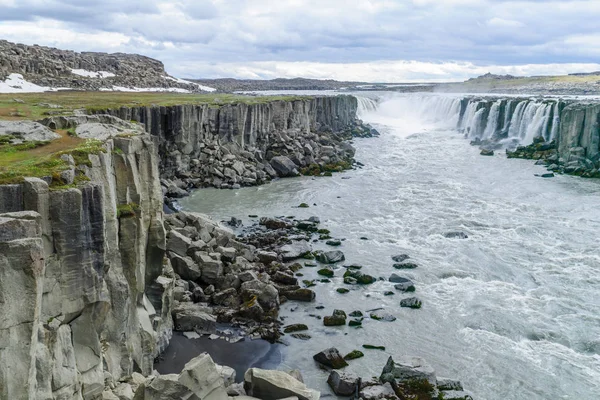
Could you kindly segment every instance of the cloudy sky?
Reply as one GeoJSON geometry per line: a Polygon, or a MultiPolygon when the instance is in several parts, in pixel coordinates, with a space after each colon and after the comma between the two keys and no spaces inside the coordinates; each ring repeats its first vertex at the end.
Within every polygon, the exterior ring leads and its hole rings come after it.
{"type": "Polygon", "coordinates": [[[260,79],[286,77],[331,78],[341,80],[380,81],[392,82],[461,80],[488,72],[522,75],[563,73],[600,70],[600,0],[514,0],[149,0],[0,0],[0,39],[29,44],[38,44],[81,51],[134,52],[161,59],[171,75],[186,78],[209,78],[230,77],[260,79]]]}

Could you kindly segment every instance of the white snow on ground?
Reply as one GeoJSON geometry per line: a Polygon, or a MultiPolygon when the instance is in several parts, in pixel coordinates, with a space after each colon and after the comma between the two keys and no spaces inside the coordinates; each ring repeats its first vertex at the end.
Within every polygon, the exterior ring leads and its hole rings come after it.
{"type": "Polygon", "coordinates": [[[23,75],[14,73],[9,75],[5,81],[0,81],[0,93],[25,93],[42,92],[52,90],[51,88],[39,86],[25,80],[23,75]]]}
{"type": "Polygon", "coordinates": [[[209,92],[213,92],[217,90],[214,88],[198,84],[197,83],[178,78],[171,77],[169,76],[165,76],[165,78],[179,83],[195,85],[201,90],[209,92]]]}
{"type": "Polygon", "coordinates": [[[104,71],[92,72],[94,71],[89,71],[82,69],[70,69],[73,74],[85,77],[98,78],[108,78],[117,76],[113,73],[104,71]]]}
{"type": "Polygon", "coordinates": [[[191,93],[190,91],[185,89],[179,88],[135,88],[137,87],[132,88],[117,86],[112,86],[112,88],[101,88],[100,91],[108,91],[131,92],[163,92],[186,93],[191,93]]]}

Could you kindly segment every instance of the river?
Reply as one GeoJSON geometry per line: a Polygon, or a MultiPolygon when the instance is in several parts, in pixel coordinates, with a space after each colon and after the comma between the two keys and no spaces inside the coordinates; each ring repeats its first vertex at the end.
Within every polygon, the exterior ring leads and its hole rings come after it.
{"type": "MultiPolygon", "coordinates": [[[[313,339],[304,341],[286,337],[290,345],[283,349],[283,369],[300,368],[308,385],[330,394],[325,382],[328,374],[317,367],[311,355],[333,345],[344,354],[367,343],[386,346],[386,351],[364,350],[367,357],[351,362],[349,369],[364,377],[379,376],[388,356],[422,355],[440,375],[459,379],[478,400],[600,399],[600,255],[597,236],[600,231],[600,182],[563,175],[548,180],[535,176],[546,170],[530,161],[507,159],[503,153],[485,158],[458,132],[424,120],[422,111],[410,113],[410,102],[389,96],[374,110],[363,110],[362,118],[382,132],[379,138],[355,140],[356,158],[366,166],[330,177],[283,179],[264,186],[230,190],[202,189],[180,203],[184,209],[208,214],[217,219],[241,218],[246,224],[252,223],[251,214],[266,216],[291,215],[301,218],[317,215],[333,237],[346,239],[341,247],[348,263],[362,264],[365,273],[386,278],[394,272],[414,280],[423,306],[419,311],[399,307],[402,294],[387,297],[382,294],[394,285],[382,280],[369,287],[357,287],[344,295],[335,291],[342,283],[343,268],[338,269],[332,283],[320,283],[315,289],[318,298],[314,304],[286,303],[281,312],[287,323],[307,323],[313,339]],[[330,315],[333,309],[366,311],[380,306],[398,318],[393,323],[366,319],[362,328],[326,328],[313,315],[330,315]],[[391,255],[407,253],[420,267],[407,272],[394,270],[391,255]],[[464,231],[469,239],[446,239],[444,232],[464,231]],[[305,201],[311,208],[295,208],[305,201]]],[[[304,279],[317,279],[316,268],[303,268],[304,279]]]]}

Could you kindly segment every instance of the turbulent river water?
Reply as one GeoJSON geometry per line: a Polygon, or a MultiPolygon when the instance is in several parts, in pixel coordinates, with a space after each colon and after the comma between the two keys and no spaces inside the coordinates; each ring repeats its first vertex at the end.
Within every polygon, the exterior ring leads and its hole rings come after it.
{"type": "MultiPolygon", "coordinates": [[[[240,218],[249,225],[251,213],[263,216],[293,215],[302,219],[316,214],[334,237],[346,239],[340,249],[345,253],[347,262],[361,264],[366,273],[387,278],[394,270],[391,255],[408,253],[420,268],[400,274],[412,279],[417,285],[416,295],[424,302],[421,310],[400,309],[401,293],[385,298],[384,291],[393,290],[393,284],[382,281],[368,287],[357,287],[344,296],[334,290],[343,286],[341,266],[330,284],[318,284],[315,304],[285,303],[282,313],[288,323],[307,323],[313,338],[307,342],[289,338],[289,345],[282,350],[282,368],[299,368],[308,384],[328,394],[327,373],[318,369],[311,355],[333,345],[344,354],[367,343],[386,346],[386,351],[365,350],[366,357],[352,362],[349,369],[365,377],[378,376],[389,355],[422,355],[436,370],[439,376],[457,377],[480,400],[566,399],[591,400],[600,398],[600,252],[597,245],[600,228],[600,182],[567,176],[545,179],[534,176],[546,170],[526,160],[510,160],[501,154],[485,158],[458,132],[439,127],[424,120],[422,111],[410,113],[410,99],[389,97],[375,110],[362,110],[362,118],[381,131],[380,138],[355,140],[356,156],[366,167],[325,178],[300,178],[280,180],[264,186],[228,191],[207,189],[198,191],[181,203],[184,209],[208,214],[217,219],[240,218]],[[365,319],[362,328],[327,328],[312,315],[330,315],[334,308],[363,311],[381,307],[398,318],[394,323],[365,319]],[[464,231],[469,239],[451,239],[443,236],[449,231],[464,231]],[[307,209],[294,208],[303,201],[312,205],[307,209]],[[325,305],[324,311],[315,310],[317,305],[325,305]]],[[[316,278],[316,268],[303,268],[304,279],[316,278]]]]}

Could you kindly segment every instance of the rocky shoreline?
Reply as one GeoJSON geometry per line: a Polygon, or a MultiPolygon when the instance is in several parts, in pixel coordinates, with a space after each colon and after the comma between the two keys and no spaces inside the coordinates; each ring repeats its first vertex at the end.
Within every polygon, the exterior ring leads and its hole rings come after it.
{"type": "MultiPolygon", "coordinates": [[[[160,374],[153,370],[176,330],[189,338],[206,337],[225,340],[224,344],[254,339],[283,343],[285,334],[302,340],[311,339],[302,326],[284,323],[277,313],[283,302],[313,302],[312,281],[301,281],[302,269],[320,265],[321,283],[326,283],[346,257],[334,247],[340,244],[315,217],[305,220],[265,216],[237,236],[231,231],[240,225],[234,218],[225,227],[206,216],[185,211],[164,215],[161,207],[203,185],[234,188],[243,177],[255,171],[274,170],[273,178],[302,174],[324,176],[355,165],[350,138],[377,136],[377,132],[356,119],[356,99],[345,96],[255,106],[224,106],[219,112],[191,107],[195,117],[183,111],[186,107],[125,109],[102,115],[51,118],[37,123],[9,123],[7,142],[25,143],[58,129],[70,130],[81,139],[92,140],[85,149],[61,153],[59,162],[69,166],[58,173],[0,185],[0,279],[3,319],[0,324],[0,353],[7,362],[0,366],[0,395],[13,399],[215,399],[250,396],[266,400],[283,398],[318,399],[321,394],[304,386],[301,374],[250,368],[244,375],[244,384],[236,384],[234,369],[216,364],[206,352],[190,360],[179,374],[160,374]],[[242,161],[244,167],[223,184],[215,185],[217,175],[204,167],[226,171],[242,161]],[[325,241],[332,251],[312,252],[311,241],[325,241]],[[116,114],[135,117],[121,120],[116,114]]],[[[419,359],[406,359],[389,360],[380,380],[360,380],[334,369],[329,381],[336,394],[353,392],[358,398],[428,398],[469,399],[468,394],[452,391],[461,385],[437,379],[432,369],[419,359]]],[[[363,312],[332,310],[332,315],[322,319],[325,326],[347,325],[360,326],[363,312]]],[[[378,279],[361,271],[360,266],[348,265],[344,274],[344,285],[368,285],[378,279]]],[[[395,273],[388,278],[400,293],[412,293],[414,284],[395,273]]],[[[415,268],[408,256],[400,255],[390,261],[396,270],[415,268]]],[[[328,361],[338,350],[331,349],[314,358],[322,365],[339,368],[344,365],[328,361]]],[[[416,297],[406,297],[403,306],[417,309],[422,304],[416,297]]],[[[391,322],[390,317],[373,309],[367,317],[391,322]]],[[[358,349],[346,356],[347,361],[361,357],[358,349]]],[[[249,185],[267,182],[258,179],[241,183],[249,185]]],[[[365,344],[364,349],[376,351],[379,346],[365,344]]]]}

